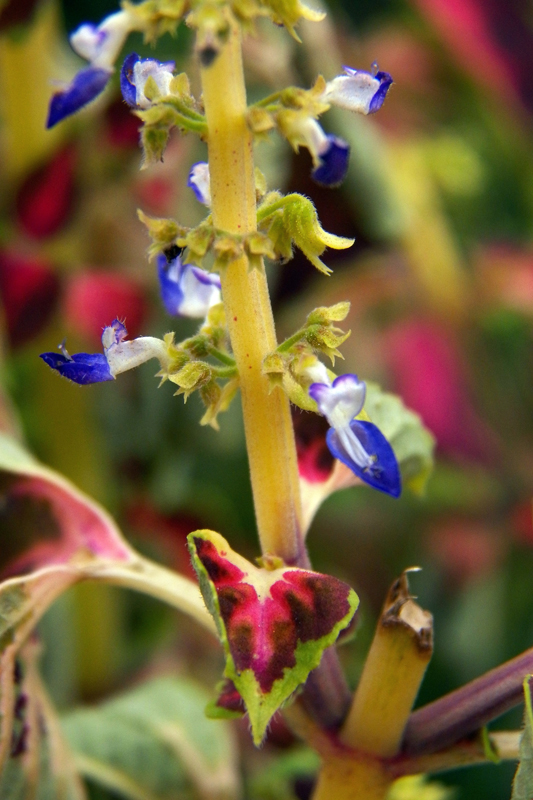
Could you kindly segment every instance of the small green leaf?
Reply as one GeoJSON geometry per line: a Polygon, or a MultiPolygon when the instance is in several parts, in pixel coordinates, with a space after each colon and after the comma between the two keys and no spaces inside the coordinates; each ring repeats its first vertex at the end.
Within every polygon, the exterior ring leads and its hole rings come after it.
{"type": "Polygon", "coordinates": [[[524,681],[525,705],[525,724],[520,743],[520,762],[514,779],[512,796],[511,800],[530,800],[533,796],[533,706],[531,688],[533,681],[533,676],[529,675],[524,681]]]}
{"type": "Polygon", "coordinates": [[[62,723],[66,738],[85,777],[132,800],[192,800],[199,797],[227,800],[239,796],[239,781],[236,768],[235,748],[231,729],[222,722],[215,723],[205,718],[204,709],[210,697],[201,686],[188,679],[167,677],[156,679],[98,707],[78,710],[64,716],[62,723]]]}

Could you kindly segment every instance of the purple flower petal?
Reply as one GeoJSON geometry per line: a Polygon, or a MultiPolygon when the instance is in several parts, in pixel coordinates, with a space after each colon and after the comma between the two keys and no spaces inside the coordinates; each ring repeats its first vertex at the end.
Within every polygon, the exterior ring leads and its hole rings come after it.
{"type": "Polygon", "coordinates": [[[205,317],[211,305],[220,301],[220,279],[218,275],[208,273],[190,264],[183,264],[180,255],[169,262],[164,254],[159,254],[157,261],[158,275],[163,303],[168,313],[174,316],[181,316],[195,318],[205,317]]]}
{"type": "Polygon", "coordinates": [[[220,290],[221,288],[221,281],[219,275],[215,273],[209,273],[199,268],[195,267],[191,267],[192,272],[198,281],[204,285],[209,286],[214,286],[220,290]]]}
{"type": "Polygon", "coordinates": [[[157,256],[157,264],[158,276],[162,301],[168,313],[173,316],[177,315],[184,298],[183,292],[180,286],[179,280],[181,276],[182,268],[181,259],[179,255],[169,263],[163,253],[157,256]]]}
{"type": "Polygon", "coordinates": [[[108,362],[103,354],[94,354],[78,353],[69,358],[61,354],[51,352],[45,353],[40,356],[46,363],[64,377],[76,383],[83,385],[113,380],[114,378],[110,371],[108,362]]]}
{"type": "Polygon", "coordinates": [[[93,67],[89,67],[76,74],[70,84],[53,95],[50,104],[46,127],[49,129],[65,118],[73,114],[96,98],[104,89],[111,75],[109,70],[93,67]]]}
{"type": "Polygon", "coordinates": [[[332,188],[341,184],[346,176],[348,168],[350,148],[347,142],[340,138],[332,135],[327,136],[329,146],[326,151],[319,154],[320,164],[312,171],[312,178],[321,185],[332,188]]]}
{"type": "Polygon", "coordinates": [[[378,89],[371,100],[368,113],[371,114],[376,112],[381,108],[383,104],[389,89],[393,82],[393,80],[390,74],[383,71],[376,72],[375,78],[380,81],[380,85],[378,89]]]}
{"type": "Polygon", "coordinates": [[[126,327],[123,322],[115,318],[110,325],[105,327],[101,339],[105,351],[114,345],[120,344],[122,342],[127,338],[128,334],[126,327]]]}
{"type": "Polygon", "coordinates": [[[198,201],[208,207],[211,205],[210,180],[209,167],[206,162],[198,162],[191,167],[187,182],[187,186],[193,190],[198,201]]]}
{"type": "Polygon", "coordinates": [[[123,98],[130,107],[141,108],[148,108],[152,102],[145,96],[144,91],[146,83],[149,78],[153,79],[161,96],[165,96],[169,94],[175,62],[160,62],[151,58],[141,59],[137,54],[133,53],[125,59],[121,71],[120,81],[123,98]]]}
{"type": "Polygon", "coordinates": [[[136,87],[133,78],[134,65],[141,59],[137,53],[131,53],[124,61],[120,75],[120,87],[124,101],[132,108],[136,107],[136,87]]]}
{"type": "Polygon", "coordinates": [[[350,469],[362,480],[371,486],[394,497],[399,497],[401,493],[401,478],[397,460],[392,447],[376,425],[367,421],[353,420],[350,424],[350,429],[367,453],[375,458],[375,462],[369,467],[361,467],[348,455],[342,444],[336,431],[332,428],[328,431],[326,439],[330,452],[350,469]]]}

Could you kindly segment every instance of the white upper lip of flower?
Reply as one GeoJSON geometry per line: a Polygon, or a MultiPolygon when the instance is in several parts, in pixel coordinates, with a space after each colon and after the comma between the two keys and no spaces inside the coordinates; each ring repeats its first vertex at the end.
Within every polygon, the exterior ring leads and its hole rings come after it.
{"type": "Polygon", "coordinates": [[[324,101],[341,108],[359,113],[368,114],[372,100],[381,85],[381,81],[371,73],[363,70],[358,70],[345,67],[345,73],[336,77],[327,83],[323,97],[324,101]]]}
{"type": "Polygon", "coordinates": [[[144,109],[150,107],[152,103],[145,97],[144,90],[148,78],[152,77],[157,85],[160,95],[164,97],[170,94],[170,85],[173,78],[174,63],[160,63],[152,59],[141,59],[135,63],[133,70],[133,83],[136,88],[136,105],[144,109]]]}
{"type": "Polygon", "coordinates": [[[318,361],[314,366],[307,370],[313,379],[318,374],[321,378],[321,382],[312,384],[310,388],[310,394],[316,402],[320,411],[334,430],[347,454],[354,462],[362,467],[371,466],[375,460],[368,454],[351,428],[350,423],[363,409],[366,393],[366,384],[354,375],[350,374],[342,375],[331,384],[325,367],[318,361]]]}
{"type": "Polygon", "coordinates": [[[129,33],[132,29],[132,19],[130,13],[126,11],[120,11],[106,17],[98,27],[91,24],[84,24],[71,34],[70,39],[71,46],[78,55],[90,62],[93,67],[109,70],[113,69],[116,60],[129,33]]]}

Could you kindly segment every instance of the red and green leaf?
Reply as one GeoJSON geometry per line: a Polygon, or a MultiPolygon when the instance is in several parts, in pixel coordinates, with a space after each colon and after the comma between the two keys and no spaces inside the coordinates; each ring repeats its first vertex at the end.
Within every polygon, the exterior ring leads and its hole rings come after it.
{"type": "Polygon", "coordinates": [[[224,538],[215,532],[204,530],[189,534],[189,547],[205,602],[214,618],[226,655],[225,677],[231,680],[242,697],[250,718],[255,743],[260,744],[272,716],[319,663],[324,649],[334,643],[340,631],[348,625],[358,605],[357,595],[347,584],[333,577],[306,570],[281,566],[273,569],[258,568],[232,550],[224,538]]]}

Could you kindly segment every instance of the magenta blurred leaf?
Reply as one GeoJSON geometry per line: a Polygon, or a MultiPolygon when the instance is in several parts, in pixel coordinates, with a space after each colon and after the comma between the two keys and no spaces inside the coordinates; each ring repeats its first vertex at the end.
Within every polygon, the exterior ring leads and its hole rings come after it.
{"type": "Polygon", "coordinates": [[[72,145],[67,145],[54,155],[49,162],[40,166],[28,175],[19,189],[16,200],[16,208],[17,220],[25,234],[35,239],[47,238],[58,232],[67,222],[72,212],[75,196],[75,179],[74,172],[76,160],[76,151],[72,145]]]}
{"type": "Polygon", "coordinates": [[[394,381],[396,391],[401,395],[405,403],[420,415],[424,423],[436,437],[439,448],[444,452],[481,461],[491,460],[495,454],[495,436],[480,417],[474,407],[468,391],[468,379],[457,345],[449,332],[437,323],[422,319],[413,319],[401,323],[389,330],[386,341],[386,356],[394,381]]]}
{"type": "Polygon", "coordinates": [[[2,299],[9,342],[12,347],[22,346],[38,334],[48,322],[56,306],[59,294],[59,280],[51,265],[41,258],[21,255],[12,251],[0,251],[0,294],[2,299]]]}
{"type": "Polygon", "coordinates": [[[530,22],[523,4],[514,0],[414,0],[417,6],[439,33],[452,53],[465,71],[498,96],[499,101],[508,104],[510,100],[520,100],[533,111],[533,52],[530,22]]]}
{"type": "Polygon", "coordinates": [[[96,345],[100,343],[103,329],[111,320],[116,318],[125,321],[131,340],[140,334],[146,311],[145,293],[139,284],[127,276],[107,271],[85,271],[72,276],[67,283],[63,300],[63,313],[68,327],[96,345]]]}
{"type": "Polygon", "coordinates": [[[285,567],[280,559],[270,559],[263,568],[256,567],[233,550],[222,536],[212,531],[203,530],[192,533],[188,537],[191,554],[205,602],[214,618],[226,656],[225,677],[232,681],[243,700],[250,718],[254,742],[260,744],[273,715],[320,662],[324,650],[335,642],[340,631],[348,625],[356,610],[359,601],[354,591],[345,583],[333,577],[306,570],[285,567]]]}

